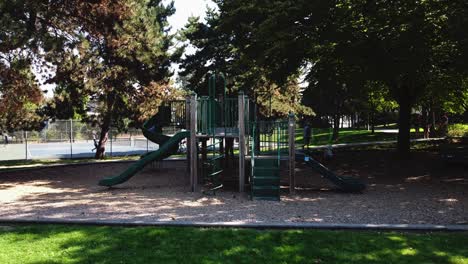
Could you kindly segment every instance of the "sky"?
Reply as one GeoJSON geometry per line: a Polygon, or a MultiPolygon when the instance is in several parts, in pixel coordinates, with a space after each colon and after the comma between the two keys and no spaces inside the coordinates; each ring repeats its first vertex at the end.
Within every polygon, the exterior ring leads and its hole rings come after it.
{"type": "MultiPolygon", "coordinates": [[[[188,18],[192,16],[197,16],[201,18],[201,22],[205,17],[205,13],[208,7],[213,8],[217,6],[210,0],[174,0],[174,6],[176,10],[175,14],[169,17],[168,20],[171,26],[171,33],[176,33],[178,30],[183,28],[188,21],[188,18]]],[[[172,78],[174,82],[176,81],[179,68],[177,64],[172,64],[171,66],[174,71],[172,78]]],[[[185,50],[185,54],[192,54],[196,51],[192,46],[187,46],[185,50]]],[[[165,3],[171,2],[170,0],[166,0],[165,3]]]]}
{"type": "MultiPolygon", "coordinates": [[[[176,13],[168,19],[168,20],[172,27],[172,33],[176,32],[179,29],[183,28],[187,21],[190,16],[198,16],[204,19],[205,15],[205,12],[208,6],[212,8],[216,6],[211,0],[174,0],[174,4],[176,9],[176,13]]],[[[167,0],[166,3],[168,3],[171,1],[167,0]]]]}

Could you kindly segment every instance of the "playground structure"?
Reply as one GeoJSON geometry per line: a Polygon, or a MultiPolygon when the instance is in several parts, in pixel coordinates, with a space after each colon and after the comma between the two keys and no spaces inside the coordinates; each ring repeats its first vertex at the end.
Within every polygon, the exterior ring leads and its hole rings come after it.
{"type": "Polygon", "coordinates": [[[446,139],[444,143],[441,146],[441,157],[447,164],[460,165],[468,165],[468,138],[458,137],[460,138],[454,138],[446,139]],[[457,143],[459,144],[452,144],[457,143]]]}
{"type": "Polygon", "coordinates": [[[237,182],[239,192],[244,192],[249,187],[251,199],[272,200],[280,200],[280,175],[281,161],[288,161],[289,190],[292,194],[295,190],[295,167],[296,159],[302,160],[314,170],[333,183],[341,190],[351,192],[360,192],[365,189],[365,185],[357,179],[339,176],[335,174],[307,154],[295,149],[295,130],[296,126],[294,114],[290,114],[287,120],[277,120],[273,121],[259,120],[257,107],[242,91],[235,97],[229,97],[227,92],[224,74],[214,74],[209,77],[208,88],[208,95],[199,97],[193,95],[183,100],[167,102],[160,107],[158,113],[144,123],[142,130],[145,137],[159,145],[159,149],[144,155],[139,160],[118,176],[105,178],[100,181],[98,185],[111,187],[127,181],[146,166],[155,161],[160,161],[178,152],[180,144],[186,139],[186,153],[190,178],[190,187],[192,192],[198,192],[200,184],[204,186],[203,192],[207,194],[214,194],[223,187],[222,175],[228,165],[233,163],[237,156],[238,177],[237,182]],[[218,82],[222,83],[222,91],[217,91],[216,87],[218,82]],[[172,136],[167,135],[167,128],[172,128],[172,136]]]}

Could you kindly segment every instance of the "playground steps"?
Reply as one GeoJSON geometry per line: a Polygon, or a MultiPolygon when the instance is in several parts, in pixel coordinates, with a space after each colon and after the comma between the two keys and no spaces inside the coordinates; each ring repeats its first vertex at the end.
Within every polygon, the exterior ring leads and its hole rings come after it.
{"type": "Polygon", "coordinates": [[[259,159],[255,160],[253,169],[252,170],[253,174],[252,175],[251,195],[252,199],[257,200],[265,200],[280,201],[280,182],[279,167],[277,159],[259,159]]]}
{"type": "Polygon", "coordinates": [[[217,190],[221,189],[223,186],[219,178],[220,175],[223,171],[223,164],[224,155],[216,152],[216,146],[218,143],[214,139],[214,143],[207,146],[208,149],[212,149],[212,153],[208,155],[206,162],[204,162],[203,167],[205,182],[205,186],[207,189],[203,192],[206,194],[210,194],[215,195],[217,190]]]}
{"type": "Polygon", "coordinates": [[[445,143],[440,145],[440,153],[442,158],[446,163],[453,164],[458,164],[462,165],[464,164],[468,164],[468,138],[464,137],[459,138],[452,138],[448,139],[445,143]]]}

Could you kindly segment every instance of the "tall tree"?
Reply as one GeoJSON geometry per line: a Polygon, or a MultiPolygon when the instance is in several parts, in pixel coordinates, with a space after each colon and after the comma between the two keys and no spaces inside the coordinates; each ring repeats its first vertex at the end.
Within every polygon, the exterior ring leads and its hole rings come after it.
{"type": "Polygon", "coordinates": [[[395,1],[391,3],[385,1],[363,2],[356,1],[352,8],[360,11],[356,13],[355,21],[362,18],[362,23],[360,35],[364,45],[362,54],[366,57],[365,63],[369,66],[369,77],[382,82],[390,88],[392,96],[399,104],[399,130],[397,147],[401,154],[409,154],[410,144],[410,124],[412,108],[427,90],[432,75],[437,71],[445,69],[448,58],[445,52],[448,48],[445,42],[446,35],[444,31],[447,27],[444,18],[447,13],[447,7],[443,1],[395,1]]]}
{"type": "MultiPolygon", "coordinates": [[[[54,116],[65,118],[92,113],[88,118],[98,123],[101,129],[95,158],[103,158],[110,125],[121,125],[126,118],[141,122],[142,117],[155,112],[158,107],[154,107],[169,88],[170,64],[180,56],[182,49],[171,50],[173,36],[168,33],[169,29],[167,18],[175,12],[172,3],[166,5],[157,0],[136,0],[124,1],[98,0],[94,1],[76,0],[53,1],[41,0],[0,1],[1,27],[0,55],[15,54],[26,55],[30,66],[39,63],[53,66],[43,72],[48,83],[57,84],[57,91],[52,110],[54,116]]],[[[31,83],[27,86],[22,84],[15,86],[26,94],[31,94],[38,85],[31,83]]],[[[23,66],[22,75],[23,82],[29,80],[23,66]]],[[[3,89],[12,85],[5,86],[1,80],[3,89]]]]}
{"type": "Polygon", "coordinates": [[[290,110],[300,114],[312,115],[312,110],[300,104],[302,94],[297,81],[297,75],[291,75],[287,77],[285,82],[279,85],[266,76],[265,70],[254,63],[233,44],[232,37],[229,31],[225,31],[220,25],[224,22],[220,20],[219,12],[212,10],[207,10],[206,22],[201,22],[198,18],[194,17],[190,18],[188,23],[182,32],[183,39],[189,42],[195,49],[195,53],[187,55],[182,61],[180,74],[186,86],[190,89],[200,94],[207,94],[207,76],[213,72],[222,72],[227,76],[229,93],[233,93],[239,91],[243,91],[257,102],[260,107],[260,113],[266,116],[272,114],[275,116],[286,116],[290,110]]]}
{"type": "Polygon", "coordinates": [[[42,119],[37,113],[43,101],[43,93],[40,88],[40,84],[33,72],[33,66],[44,63],[37,55],[44,40],[49,34],[45,26],[45,19],[39,19],[38,13],[44,16],[49,16],[47,10],[44,6],[44,1],[14,0],[16,1],[0,1],[0,131],[5,130],[32,129],[39,127],[42,119]]]}
{"type": "Polygon", "coordinates": [[[369,123],[372,133],[375,133],[375,128],[377,115],[390,112],[398,108],[398,104],[393,100],[390,99],[391,97],[389,88],[384,84],[379,82],[373,81],[368,81],[360,92],[364,94],[364,98],[360,98],[362,99],[361,104],[362,110],[366,111],[368,115],[369,123]]]}
{"type": "Polygon", "coordinates": [[[76,108],[65,113],[58,107],[56,112],[62,115],[73,115],[78,111],[83,112],[83,105],[92,106],[86,109],[89,114],[86,119],[98,124],[100,128],[100,132],[96,154],[96,158],[104,158],[105,146],[111,126],[123,126],[124,120],[128,118],[138,122],[150,112],[154,114],[157,108],[155,107],[169,88],[170,63],[180,56],[180,50],[170,53],[173,36],[168,33],[169,27],[166,18],[174,13],[173,4],[165,5],[160,1],[145,0],[119,1],[100,0],[91,2],[83,1],[76,7],[69,11],[72,24],[65,28],[69,37],[59,49],[51,49],[45,58],[57,67],[55,76],[49,82],[58,84],[59,89],[56,95],[56,104],[64,101],[73,104],[76,108]]]}
{"type": "Polygon", "coordinates": [[[7,64],[0,64],[0,131],[7,131],[24,129],[27,130],[38,128],[41,124],[42,119],[38,112],[38,108],[41,104],[43,100],[43,93],[40,89],[31,70],[29,62],[15,59],[7,64]]]}
{"type": "MultiPolygon", "coordinates": [[[[457,56],[452,47],[456,41],[449,39],[447,22],[450,18],[450,2],[457,2],[456,7],[460,10],[467,6],[460,1],[408,1],[404,0],[390,1],[383,0],[373,1],[362,0],[312,1],[301,0],[297,1],[268,1],[227,0],[217,1],[220,12],[221,26],[227,32],[231,32],[234,45],[258,65],[268,70],[270,76],[280,82],[308,64],[312,64],[311,70],[328,60],[322,58],[339,58],[346,68],[358,66],[367,80],[381,82],[389,87],[393,98],[399,103],[399,120],[398,149],[401,154],[409,154],[410,115],[412,108],[421,96],[426,93],[432,76],[437,72],[443,72],[452,67],[455,60],[450,56],[457,56]]],[[[454,28],[454,38],[459,39],[467,35],[454,28]]],[[[464,19],[461,11],[453,15],[459,21],[464,19]]]]}

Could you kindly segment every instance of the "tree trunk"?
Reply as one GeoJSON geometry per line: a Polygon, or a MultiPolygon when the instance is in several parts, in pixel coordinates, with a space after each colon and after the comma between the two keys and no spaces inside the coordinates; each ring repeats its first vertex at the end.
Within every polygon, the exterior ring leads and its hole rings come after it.
{"type": "Polygon", "coordinates": [[[424,103],[422,107],[421,125],[423,128],[423,136],[424,138],[428,138],[429,137],[428,125],[428,112],[427,107],[424,103]]]}
{"type": "Polygon", "coordinates": [[[360,123],[362,122],[360,122],[361,120],[359,112],[356,116],[355,125],[356,129],[359,129],[357,130],[361,129],[360,123]]]}
{"type": "Polygon", "coordinates": [[[339,133],[340,120],[340,116],[339,114],[335,114],[333,120],[333,131],[332,140],[335,141],[338,139],[339,133]]]}
{"type": "Polygon", "coordinates": [[[436,119],[436,115],[433,102],[432,104],[431,102],[430,119],[431,117],[431,128],[429,132],[431,138],[437,137],[437,132],[436,119]]]}
{"type": "Polygon", "coordinates": [[[101,126],[101,131],[99,139],[98,144],[96,147],[96,150],[95,159],[103,159],[105,156],[105,145],[107,141],[112,119],[112,115],[115,99],[115,94],[111,92],[107,97],[107,113],[104,115],[103,120],[101,126]]]}
{"type": "Polygon", "coordinates": [[[101,131],[97,147],[96,146],[96,150],[95,159],[103,159],[105,156],[105,144],[107,143],[111,120],[110,119],[110,114],[109,117],[106,117],[101,126],[101,131]]]}
{"type": "Polygon", "coordinates": [[[399,129],[398,136],[397,149],[400,155],[404,156],[408,156],[410,152],[410,142],[411,108],[411,101],[410,97],[408,93],[408,88],[403,87],[404,91],[402,91],[403,95],[399,97],[399,108],[398,125],[399,129]]]}
{"type": "Polygon", "coordinates": [[[371,115],[370,121],[371,123],[371,133],[374,134],[375,132],[375,114],[374,110],[372,110],[371,115]]]}

